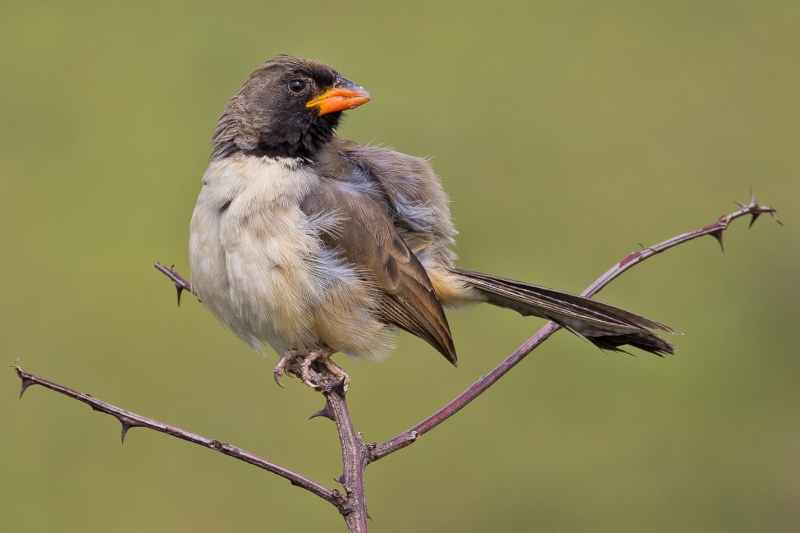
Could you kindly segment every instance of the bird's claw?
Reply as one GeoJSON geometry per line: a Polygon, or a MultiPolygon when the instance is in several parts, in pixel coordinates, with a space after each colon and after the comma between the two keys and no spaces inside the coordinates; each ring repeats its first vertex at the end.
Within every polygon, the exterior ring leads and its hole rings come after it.
{"type": "Polygon", "coordinates": [[[301,359],[300,365],[300,377],[304,384],[315,390],[319,388],[319,384],[314,380],[310,374],[310,369],[313,362],[320,358],[320,353],[317,351],[311,351],[301,359]]]}
{"type": "Polygon", "coordinates": [[[321,362],[329,372],[337,378],[337,381],[342,383],[342,387],[344,392],[348,391],[350,384],[350,379],[348,374],[328,357],[321,361],[321,362]]]}
{"type": "Polygon", "coordinates": [[[298,376],[306,386],[318,391],[323,386],[322,377],[312,372],[312,364],[317,363],[323,367],[341,383],[345,392],[349,389],[350,381],[349,375],[329,358],[336,352],[327,346],[301,354],[297,350],[291,349],[286,351],[275,366],[273,374],[276,382],[279,386],[286,388],[279,379],[286,374],[298,376]]]}
{"type": "Polygon", "coordinates": [[[297,355],[297,351],[293,349],[287,349],[274,367],[273,374],[275,381],[282,389],[286,386],[282,384],[280,378],[287,374],[288,366],[297,355]]]}

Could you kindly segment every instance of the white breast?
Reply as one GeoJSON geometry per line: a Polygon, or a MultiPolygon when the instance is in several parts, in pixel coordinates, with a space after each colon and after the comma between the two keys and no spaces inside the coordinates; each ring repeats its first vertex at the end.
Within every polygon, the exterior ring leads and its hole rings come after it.
{"type": "Polygon", "coordinates": [[[324,344],[353,356],[374,359],[383,357],[392,347],[390,331],[372,316],[371,289],[351,265],[344,264],[325,248],[319,238],[320,227],[332,221],[310,218],[302,212],[299,205],[320,179],[296,160],[263,158],[236,155],[212,163],[203,178],[203,186],[192,218],[190,234],[190,260],[193,286],[202,302],[217,319],[261,354],[261,345],[268,342],[279,354],[288,348],[305,349],[324,344]]]}
{"type": "Polygon", "coordinates": [[[306,171],[294,160],[279,160],[238,155],[211,164],[203,179],[203,185],[191,223],[190,256],[193,283],[201,300],[214,316],[259,352],[262,343],[267,342],[281,352],[291,345],[308,343],[307,307],[310,302],[308,295],[310,281],[305,265],[309,258],[319,251],[320,244],[298,204],[316,182],[314,174],[306,171]]]}

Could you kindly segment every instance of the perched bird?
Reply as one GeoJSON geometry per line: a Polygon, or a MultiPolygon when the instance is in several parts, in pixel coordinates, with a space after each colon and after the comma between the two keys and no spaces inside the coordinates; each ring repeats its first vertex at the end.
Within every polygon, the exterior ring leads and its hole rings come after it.
{"type": "Polygon", "coordinates": [[[309,371],[315,360],[348,384],[348,375],[329,358],[338,351],[357,359],[381,360],[393,349],[398,328],[424,339],[455,366],[457,357],[444,309],[460,308],[483,302],[554,321],[603,349],[616,350],[625,343],[658,355],[675,353],[672,345],[652,333],[650,329],[674,332],[667,326],[610,305],[554,289],[456,268],[452,247],[455,233],[446,196],[428,161],[383,148],[356,143],[334,136],[343,112],[371,101],[370,93],[325,64],[283,55],[265,63],[247,79],[225,108],[212,137],[213,153],[191,221],[190,254],[192,284],[201,301],[217,319],[258,352],[268,343],[281,357],[273,372],[277,383],[293,363],[307,385],[316,386],[309,371]]]}

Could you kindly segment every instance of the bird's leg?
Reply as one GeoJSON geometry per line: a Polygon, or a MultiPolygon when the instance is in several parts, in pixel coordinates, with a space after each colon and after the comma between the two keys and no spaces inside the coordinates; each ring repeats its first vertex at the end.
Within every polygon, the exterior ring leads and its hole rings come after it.
{"type": "Polygon", "coordinates": [[[337,351],[325,346],[318,349],[310,351],[307,355],[303,357],[300,366],[300,376],[304,383],[310,387],[315,388],[319,388],[319,383],[314,383],[314,379],[310,376],[309,371],[311,367],[315,362],[325,368],[336,378],[337,382],[342,382],[345,393],[349,387],[350,381],[349,375],[340,367],[331,360],[331,356],[337,351]]]}
{"type": "Polygon", "coordinates": [[[300,378],[307,386],[317,390],[320,386],[320,378],[311,374],[312,365],[316,363],[330,372],[337,380],[342,383],[345,391],[349,388],[350,380],[349,375],[340,367],[333,362],[330,358],[336,351],[326,346],[324,346],[302,354],[294,349],[287,349],[274,368],[274,377],[277,384],[284,388],[279,378],[287,374],[293,374],[300,378]]]}
{"type": "Polygon", "coordinates": [[[274,378],[276,382],[280,387],[285,388],[285,386],[281,383],[280,378],[288,372],[289,366],[297,356],[298,352],[294,349],[287,349],[274,367],[274,378]]]}
{"type": "Polygon", "coordinates": [[[314,382],[310,374],[310,367],[314,362],[323,357],[323,350],[311,350],[306,355],[299,357],[300,361],[299,366],[299,376],[306,385],[313,389],[318,389],[319,384],[314,382]]]}
{"type": "Polygon", "coordinates": [[[323,357],[319,358],[319,362],[332,374],[336,377],[338,381],[342,382],[342,386],[345,393],[349,389],[350,381],[349,375],[329,357],[334,353],[332,352],[323,357]]]}

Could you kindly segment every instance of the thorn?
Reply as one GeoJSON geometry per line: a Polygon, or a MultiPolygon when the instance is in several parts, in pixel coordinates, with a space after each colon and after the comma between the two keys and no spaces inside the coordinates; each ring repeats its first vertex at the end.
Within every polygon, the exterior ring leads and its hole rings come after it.
{"type": "Polygon", "coordinates": [[[134,424],[131,424],[125,421],[120,420],[122,428],[121,429],[121,443],[124,444],[124,442],[126,435],[128,431],[131,427],[134,427],[134,424]]]}
{"type": "Polygon", "coordinates": [[[368,519],[371,521],[373,521],[372,517],[370,516],[368,512],[366,514],[368,519]]]}
{"type": "Polygon", "coordinates": [[[735,200],[735,204],[739,205],[742,209],[746,209],[747,207],[747,205],[743,203],[736,201],[735,200]]]}
{"type": "Polygon", "coordinates": [[[752,227],[755,222],[761,214],[760,212],[752,212],[751,215],[752,216],[748,229],[752,227]]]}
{"type": "Polygon", "coordinates": [[[751,206],[755,207],[758,206],[755,196],[754,191],[752,187],[750,187],[750,202],[751,206]]]}
{"type": "Polygon", "coordinates": [[[334,420],[331,416],[327,409],[327,403],[326,406],[322,409],[312,414],[309,418],[309,420],[310,420],[317,417],[323,417],[333,421],[334,420]]]}
{"type": "Polygon", "coordinates": [[[770,214],[773,220],[776,221],[779,225],[783,226],[783,223],[778,219],[775,211],[771,211],[770,214]]]}
{"type": "Polygon", "coordinates": [[[27,389],[29,387],[32,385],[36,384],[36,382],[30,379],[26,378],[22,378],[21,390],[20,391],[19,398],[21,399],[24,393],[27,389]]]}
{"type": "Polygon", "coordinates": [[[184,289],[180,284],[179,286],[176,282],[175,287],[176,285],[177,297],[177,303],[178,307],[180,307],[181,299],[181,295],[184,289]]]}
{"type": "Polygon", "coordinates": [[[346,399],[346,393],[347,391],[345,387],[345,381],[346,380],[342,379],[335,384],[332,388],[333,391],[344,400],[346,399]]]}
{"type": "Polygon", "coordinates": [[[343,481],[343,473],[342,475],[338,477],[334,477],[333,480],[338,483],[342,483],[343,481]]]}
{"type": "Polygon", "coordinates": [[[715,238],[716,238],[719,243],[721,247],[722,252],[724,252],[723,234],[723,230],[724,229],[720,228],[708,234],[715,238]]]}

